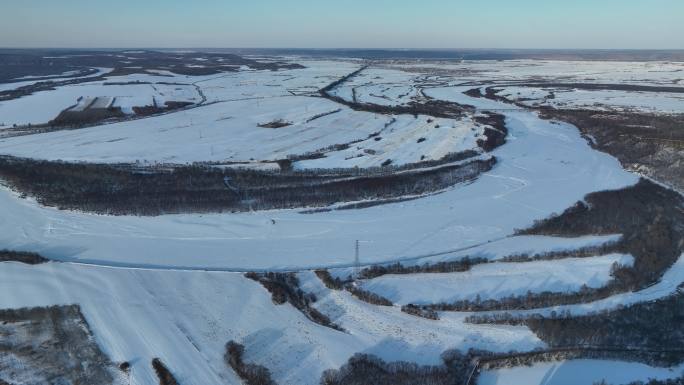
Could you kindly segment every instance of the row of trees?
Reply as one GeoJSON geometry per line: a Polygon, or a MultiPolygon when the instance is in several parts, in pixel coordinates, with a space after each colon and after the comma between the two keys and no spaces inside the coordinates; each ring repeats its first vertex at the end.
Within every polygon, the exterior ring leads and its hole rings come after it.
{"type": "Polygon", "coordinates": [[[345,290],[360,300],[374,305],[383,306],[393,306],[393,302],[382,296],[377,294],[363,289],[350,277],[346,280],[342,280],[338,277],[334,277],[326,270],[316,270],[315,273],[324,284],[328,288],[332,290],[345,290]]]}
{"type": "Polygon", "coordinates": [[[316,323],[339,331],[345,330],[330,320],[330,318],[317,310],[312,305],[317,299],[313,293],[306,293],[300,288],[298,279],[295,273],[280,273],[272,272],[262,273],[250,272],[245,274],[245,277],[258,282],[271,293],[273,302],[278,305],[286,303],[290,304],[304,314],[307,318],[316,323]]]}
{"type": "Polygon", "coordinates": [[[434,263],[425,263],[421,265],[406,265],[400,262],[388,265],[375,265],[365,268],[359,272],[358,279],[371,279],[390,274],[407,274],[430,273],[440,273],[463,272],[470,270],[473,265],[480,264],[489,262],[486,258],[472,257],[467,256],[459,260],[434,263]]]}
{"type": "Polygon", "coordinates": [[[320,383],[322,385],[440,385],[464,384],[470,378],[470,383],[476,383],[476,374],[472,365],[472,360],[474,356],[472,352],[465,355],[457,351],[447,351],[442,356],[443,364],[434,366],[417,364],[408,362],[386,362],[375,356],[367,354],[356,354],[349,359],[347,363],[340,368],[328,370],[323,373],[320,383]]]}
{"type": "Polygon", "coordinates": [[[232,340],[226,344],[226,352],[224,358],[226,362],[245,383],[247,385],[276,385],[276,383],[272,380],[270,372],[267,368],[259,365],[244,362],[244,346],[232,340]]]}
{"type": "Polygon", "coordinates": [[[74,209],[104,214],[125,215],[155,215],[184,212],[230,212],[254,210],[328,206],[340,202],[384,199],[431,193],[472,179],[494,167],[495,159],[475,160],[462,164],[447,163],[441,167],[419,168],[403,172],[377,172],[369,169],[364,176],[345,177],[345,171],[326,170],[273,172],[257,170],[219,168],[201,165],[177,166],[168,169],[99,164],[73,163],[2,157],[0,161],[0,175],[15,190],[35,198],[42,204],[65,209],[74,209]]]}
{"type": "Polygon", "coordinates": [[[45,263],[49,261],[48,259],[44,257],[37,253],[31,252],[23,252],[8,250],[0,250],[0,262],[8,262],[13,261],[31,265],[35,265],[45,263]]]}

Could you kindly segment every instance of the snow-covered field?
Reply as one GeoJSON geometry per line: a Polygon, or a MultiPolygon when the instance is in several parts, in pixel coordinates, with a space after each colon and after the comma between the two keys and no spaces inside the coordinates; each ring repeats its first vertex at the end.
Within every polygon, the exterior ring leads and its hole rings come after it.
{"type": "Polygon", "coordinates": [[[435,72],[446,73],[452,72],[459,75],[459,80],[475,81],[485,79],[508,82],[534,79],[538,81],[596,83],[615,83],[654,86],[674,86],[683,85],[682,74],[684,70],[684,62],[628,62],[606,61],[565,61],[531,60],[484,61],[468,61],[458,64],[442,63],[435,65],[428,63],[396,65],[397,67],[413,69],[422,69],[427,73],[431,67],[435,72]]]}
{"type": "Polygon", "coordinates": [[[387,69],[380,69],[370,68],[362,72],[331,92],[333,95],[338,96],[348,101],[354,101],[382,105],[403,105],[407,104],[419,96],[418,89],[413,83],[418,80],[418,76],[405,72],[387,69]]]}
{"type": "Polygon", "coordinates": [[[612,278],[610,274],[612,265],[616,263],[629,266],[633,264],[633,257],[624,255],[611,254],[589,258],[572,258],[550,261],[540,261],[520,263],[492,263],[477,265],[467,272],[396,275],[387,275],[362,282],[362,287],[399,304],[417,304],[450,303],[461,300],[474,300],[478,297],[482,300],[499,299],[509,296],[519,296],[527,293],[556,292],[577,292],[585,285],[590,288],[602,287],[612,278]]]}
{"type": "MultiPolygon", "coordinates": [[[[195,103],[201,100],[195,88],[191,85],[147,84],[104,85],[104,83],[117,81],[118,79],[62,86],[50,91],[41,91],[21,98],[0,102],[0,129],[14,125],[41,124],[47,123],[58,115],[61,111],[73,106],[79,105],[79,99],[88,100],[96,97],[115,98],[113,106],[122,108],[124,113],[133,114],[132,107],[153,106],[155,100],[158,105],[163,106],[166,101],[190,102],[195,103]]],[[[156,78],[155,82],[168,82],[167,78],[156,78]]]]}
{"type": "Polygon", "coordinates": [[[681,377],[684,373],[684,365],[670,368],[659,368],[637,363],[629,363],[617,361],[587,360],[572,360],[559,362],[537,363],[530,367],[518,367],[483,371],[477,385],[593,385],[605,380],[607,384],[626,384],[638,381],[647,382],[652,379],[661,380],[681,377]]]}
{"type": "MultiPolygon", "coordinates": [[[[347,150],[335,152],[328,157],[299,163],[298,167],[335,167],[378,166],[388,158],[399,164],[420,161],[423,155],[426,159],[438,159],[450,152],[457,152],[475,148],[483,128],[470,120],[459,121],[442,119],[428,124],[426,116],[401,115],[394,119],[366,112],[358,112],[324,99],[290,95],[265,99],[243,100],[216,103],[172,114],[82,129],[78,131],[58,131],[44,134],[0,139],[0,153],[36,158],[118,163],[139,161],[180,163],[210,161],[218,162],[283,159],[291,155],[305,154],[337,144],[361,141],[347,150]],[[289,122],[289,126],[278,128],[267,128],[258,126],[277,120],[289,122]],[[379,141],[368,136],[380,132],[379,141]],[[51,142],[48,150],[41,144],[51,142]],[[421,137],[425,139],[420,145],[416,143],[421,137]]],[[[115,106],[127,101],[124,97],[116,97],[115,106]]]]}
{"type": "MultiPolygon", "coordinates": [[[[332,92],[348,101],[394,106],[431,98],[475,106],[461,119],[444,119],[421,115],[386,115],[356,110],[319,96],[318,90],[361,67],[360,61],[296,59],[308,68],[276,71],[243,70],[212,76],[184,76],[165,73],[112,77],[106,82],[152,82],[148,84],[103,85],[101,81],[63,87],[0,103],[0,124],[45,123],[67,107],[90,100],[121,107],[128,114],[134,107],[183,100],[201,105],[167,114],[84,128],[0,139],[0,155],[85,162],[191,163],[196,162],[248,162],[271,168],[266,162],[349,143],[324,157],[296,162],[296,168],[373,167],[391,159],[394,165],[436,159],[450,153],[476,149],[485,129],[473,119],[484,110],[496,110],[505,115],[508,132],[507,143],[491,152],[497,166],[472,181],[420,199],[359,209],[303,214],[301,209],[222,214],[184,214],[149,217],[96,215],[45,207],[0,186],[0,249],[37,252],[57,261],[37,266],[0,263],[0,308],[79,304],[98,342],[113,361],[131,361],[131,383],[146,385],[159,383],[148,362],[159,356],[182,384],[239,384],[239,379],[223,360],[225,343],[233,338],[246,346],[246,360],[268,367],[279,384],[318,384],[322,371],[343,365],[354,352],[372,353],[388,361],[401,360],[438,365],[443,350],[476,348],[501,352],[542,348],[546,345],[524,326],[468,325],[466,313],[444,312],[437,321],[401,313],[399,305],[480,298],[484,300],[544,291],[571,292],[608,283],[613,263],[630,265],[634,258],[623,254],[519,263],[496,261],[507,256],[579,249],[619,241],[621,234],[572,238],[515,235],[515,231],[567,208],[591,192],[634,185],[639,177],[624,170],[615,158],[592,149],[574,126],[540,119],[534,112],[506,104],[462,94],[483,81],[546,80],[562,81],[678,86],[683,63],[630,63],[517,61],[371,66],[332,92]],[[381,307],[362,302],[346,291],[328,290],[310,269],[331,268],[334,276],[346,277],[355,267],[354,244],[360,240],[360,265],[399,262],[407,265],[459,260],[467,256],[491,260],[462,273],[388,275],[361,282],[361,287],[389,298],[396,306],[381,307]],[[265,288],[240,274],[252,270],[295,270],[303,291],[317,295],[313,306],[345,329],[346,333],[315,324],[289,304],[275,306],[265,288]],[[279,128],[262,127],[277,120],[290,124],[279,128]]],[[[682,368],[662,369],[634,363],[578,360],[483,372],[479,385],[588,384],[605,379],[616,384],[651,378],[672,378],[681,374],[682,368]]],[[[684,279],[683,257],[654,285],[638,292],[620,294],[591,303],[536,310],[543,314],[566,309],[577,315],[659,298],[673,293],[684,279]]],[[[587,105],[598,96],[620,105],[665,112],[684,111],[677,96],[590,91],[555,94],[557,101],[587,105]]],[[[536,98],[548,96],[544,91],[511,87],[510,92],[536,98]]]]}

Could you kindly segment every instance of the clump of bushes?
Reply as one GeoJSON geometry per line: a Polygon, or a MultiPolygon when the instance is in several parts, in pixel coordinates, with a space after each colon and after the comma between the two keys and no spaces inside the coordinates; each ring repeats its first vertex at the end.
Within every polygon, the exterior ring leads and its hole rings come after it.
{"type": "Polygon", "coordinates": [[[413,304],[408,304],[401,307],[401,311],[408,314],[428,319],[435,320],[439,320],[439,316],[437,312],[431,309],[421,307],[413,304]]]}
{"type": "Polygon", "coordinates": [[[163,364],[159,358],[154,358],[152,361],[152,365],[159,380],[159,385],[180,385],[167,367],[163,364]]]}

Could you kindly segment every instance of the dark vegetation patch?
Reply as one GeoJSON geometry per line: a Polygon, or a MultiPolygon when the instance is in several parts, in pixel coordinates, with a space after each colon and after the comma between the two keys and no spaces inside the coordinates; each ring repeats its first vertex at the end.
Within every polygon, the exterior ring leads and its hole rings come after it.
{"type": "Polygon", "coordinates": [[[365,268],[359,272],[358,279],[373,279],[388,274],[407,274],[430,273],[441,273],[464,272],[469,270],[474,265],[488,262],[487,258],[466,257],[459,260],[435,263],[433,264],[427,263],[420,265],[405,265],[399,262],[388,265],[375,265],[365,268]]]}
{"type": "Polygon", "coordinates": [[[407,362],[386,362],[375,356],[367,354],[357,354],[351,357],[346,364],[339,369],[328,370],[323,373],[320,384],[325,385],[430,385],[476,384],[476,377],[468,381],[473,371],[471,364],[473,356],[462,354],[456,351],[449,351],[442,354],[443,365],[428,366],[407,362]]]}
{"type": "Polygon", "coordinates": [[[619,91],[642,92],[671,93],[684,93],[684,87],[662,86],[634,85],[636,84],[619,84],[613,83],[609,84],[593,83],[558,83],[551,82],[547,83],[530,83],[514,84],[517,86],[535,88],[561,88],[568,89],[591,90],[612,90],[619,91]]]}
{"type": "Polygon", "coordinates": [[[173,111],[188,107],[195,104],[191,102],[171,101],[164,102],[164,105],[158,105],[155,99],[153,105],[143,106],[136,106],[132,107],[133,112],[139,117],[156,115],[173,111]]]}
{"type": "Polygon", "coordinates": [[[220,169],[209,165],[173,165],[144,167],[128,164],[93,164],[0,157],[0,175],[15,191],[34,197],[42,204],[60,208],[115,215],[155,215],[185,212],[234,212],[254,210],[329,206],[340,202],[390,199],[432,193],[475,178],[482,172],[490,170],[497,161],[493,158],[457,164],[451,162],[452,157],[445,157],[443,161],[424,162],[395,167],[360,169],[329,169],[298,171],[270,171],[229,168],[220,169]],[[441,166],[433,167],[442,162],[441,166]]]}
{"type": "Polygon", "coordinates": [[[401,311],[408,314],[424,318],[434,320],[438,320],[439,316],[437,312],[431,309],[424,308],[413,304],[408,304],[401,307],[401,311]]]}
{"type": "Polygon", "coordinates": [[[588,137],[592,146],[601,151],[606,152],[614,156],[628,169],[635,170],[646,175],[678,189],[684,192],[684,128],[684,114],[675,115],[621,112],[601,112],[585,110],[559,110],[551,108],[541,108],[541,117],[568,122],[578,127],[582,133],[588,137]]]}
{"type": "Polygon", "coordinates": [[[271,128],[275,129],[289,126],[293,124],[292,122],[289,122],[282,119],[277,119],[270,122],[259,124],[258,123],[258,127],[267,128],[271,128]]]}
{"type": "Polygon", "coordinates": [[[132,107],[134,115],[128,115],[119,107],[112,106],[104,108],[96,108],[88,107],[82,110],[77,110],[72,107],[66,109],[60,112],[58,116],[46,124],[34,125],[30,125],[27,127],[13,127],[11,130],[13,134],[32,134],[48,132],[67,129],[75,129],[87,127],[102,123],[108,121],[117,121],[144,117],[171,112],[194,105],[192,102],[170,101],[166,101],[164,104],[159,106],[155,99],[153,105],[145,106],[136,106],[132,107]]]}
{"type": "Polygon", "coordinates": [[[265,288],[271,293],[273,302],[278,305],[289,303],[312,321],[318,324],[340,331],[345,331],[341,327],[332,322],[327,316],[315,309],[312,305],[317,299],[315,295],[311,293],[305,293],[299,286],[299,281],[295,273],[278,273],[272,272],[262,273],[250,272],[245,274],[246,277],[260,283],[265,288]]]}
{"type": "Polygon", "coordinates": [[[159,385],[179,385],[179,384],[171,372],[162,362],[159,358],[154,358],[152,361],[152,365],[159,380],[159,385]]]}
{"type": "Polygon", "coordinates": [[[485,125],[484,134],[487,139],[478,139],[477,143],[479,147],[488,152],[489,152],[502,145],[505,144],[506,138],[508,131],[505,124],[505,115],[489,112],[482,116],[477,116],[473,119],[478,123],[485,125]]]}
{"type": "Polygon", "coordinates": [[[362,301],[366,302],[370,304],[381,306],[393,306],[393,303],[388,299],[382,296],[372,292],[363,289],[359,286],[353,283],[345,285],[345,289],[351,293],[355,297],[362,301]]]}
{"type": "MultiPolygon", "coordinates": [[[[45,132],[50,131],[55,128],[64,128],[68,127],[73,128],[79,128],[83,126],[105,121],[111,119],[121,119],[127,117],[120,107],[109,107],[107,108],[88,108],[80,111],[68,109],[63,111],[55,118],[48,123],[45,128],[45,132]]],[[[40,128],[40,126],[34,126],[34,131],[40,128]]]]}
{"type": "Polygon", "coordinates": [[[232,340],[226,344],[226,352],[224,358],[226,362],[244,382],[247,385],[276,385],[275,381],[272,380],[270,372],[267,368],[259,365],[247,363],[244,362],[244,346],[232,340]]]}
{"type": "Polygon", "coordinates": [[[526,325],[552,349],[595,349],[600,347],[616,351],[639,353],[645,358],[638,361],[661,366],[671,366],[684,362],[684,332],[678,325],[684,324],[684,295],[680,290],[676,294],[650,302],[644,302],[613,310],[597,312],[582,316],[573,316],[570,312],[552,313],[550,317],[535,315],[517,316],[505,313],[469,317],[468,321],[474,323],[486,323],[516,325],[526,325]]]}
{"type": "Polygon", "coordinates": [[[468,90],[464,92],[463,93],[468,96],[476,98],[480,98],[484,97],[484,96],[481,91],[481,88],[477,87],[478,88],[473,88],[468,90]]]}
{"type": "MultiPolygon", "coordinates": [[[[305,68],[299,64],[274,60],[262,61],[245,58],[231,53],[135,51],[111,50],[107,51],[32,50],[18,50],[10,52],[0,52],[0,83],[15,81],[14,79],[26,76],[41,76],[45,83],[50,82],[50,78],[84,76],[96,73],[95,68],[113,68],[110,76],[126,75],[137,73],[146,73],[150,70],[164,70],[181,75],[210,75],[238,71],[242,65],[259,70],[274,70],[305,68]],[[70,71],[78,71],[77,74],[65,76],[61,74],[70,71]]],[[[54,81],[54,85],[61,84],[54,81]]]]}
{"type": "MultiPolygon", "coordinates": [[[[677,378],[660,380],[655,379],[651,379],[645,382],[640,381],[632,382],[626,385],[684,385],[684,377],[677,378]]],[[[618,384],[608,384],[605,380],[598,383],[597,385],[620,385],[618,384]]]]}
{"type": "Polygon", "coordinates": [[[680,293],[652,302],[637,303],[626,308],[610,311],[605,311],[586,316],[571,317],[541,318],[533,317],[523,322],[537,335],[550,346],[554,347],[569,346],[624,346],[642,349],[650,349],[666,351],[671,350],[679,352],[679,358],[684,355],[684,329],[675,325],[684,325],[684,296],[680,293]]]}
{"type": "Polygon", "coordinates": [[[121,362],[118,367],[119,367],[120,370],[125,373],[129,373],[130,372],[130,368],[131,366],[129,362],[125,361],[126,362],[121,362]]]}
{"type": "MultiPolygon", "coordinates": [[[[572,293],[558,292],[531,293],[494,300],[465,300],[449,303],[426,305],[425,308],[443,311],[484,311],[528,309],[589,302],[627,291],[637,291],[658,282],[667,269],[671,267],[684,251],[684,199],[680,194],[642,178],[636,185],[619,190],[595,192],[587,195],[584,201],[577,203],[563,213],[537,222],[530,229],[518,231],[518,235],[572,236],[624,234],[617,243],[607,245],[605,251],[628,254],[634,257],[634,266],[614,265],[611,272],[613,279],[605,286],[598,288],[583,287],[580,291],[572,293]]],[[[582,252],[585,256],[591,253],[590,249],[582,252]]],[[[528,257],[514,257],[513,259],[524,260],[528,257]]]]}
{"type": "Polygon", "coordinates": [[[77,305],[0,310],[0,336],[3,336],[0,345],[0,372],[5,381],[15,384],[114,384],[113,372],[116,372],[116,365],[110,361],[95,342],[87,323],[77,305]]]}
{"type": "Polygon", "coordinates": [[[24,252],[8,250],[0,250],[0,262],[8,262],[13,261],[31,265],[35,265],[45,263],[49,261],[48,259],[44,257],[37,253],[29,252],[24,252]]]}
{"type": "Polygon", "coordinates": [[[527,262],[545,260],[554,260],[570,258],[587,258],[605,255],[619,251],[618,246],[619,242],[608,242],[600,245],[583,247],[576,249],[552,251],[537,253],[531,255],[526,253],[509,255],[497,260],[497,262],[527,262]]]}
{"type": "Polygon", "coordinates": [[[335,290],[343,290],[345,284],[351,281],[343,281],[338,277],[334,277],[330,274],[328,270],[321,269],[314,272],[317,276],[324,284],[328,289],[335,290]]]}

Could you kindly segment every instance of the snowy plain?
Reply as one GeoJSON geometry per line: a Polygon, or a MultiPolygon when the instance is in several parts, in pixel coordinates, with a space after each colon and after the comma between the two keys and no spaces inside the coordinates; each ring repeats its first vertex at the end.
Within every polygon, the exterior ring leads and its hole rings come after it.
{"type": "MultiPolygon", "coordinates": [[[[331,267],[341,276],[354,264],[354,240],[361,240],[361,264],[401,261],[406,264],[455,260],[468,255],[496,260],[508,255],[577,249],[617,241],[620,235],[567,238],[511,235],[517,230],[568,207],[590,192],[633,185],[638,177],[623,170],[616,159],[592,149],[574,126],[541,120],[533,112],[462,94],[473,86],[457,84],[486,76],[506,80],[537,74],[551,78],[564,71],[574,78],[664,85],[684,66],[674,63],[654,67],[644,63],[617,63],[511,62],[468,63],[471,74],[449,81],[455,85],[425,88],[425,96],[472,105],[481,110],[503,110],[510,133],[506,144],[493,152],[499,163],[474,181],[422,199],[362,209],[304,214],[295,209],[231,214],[188,214],[153,217],[102,216],[43,207],[0,187],[0,248],[38,252],[57,261],[37,267],[5,262],[0,269],[0,290],[11,295],[0,296],[0,308],[79,303],[100,346],[114,361],[132,361],[131,383],[151,385],[158,381],[148,362],[160,356],[182,384],[236,384],[240,382],[223,360],[225,343],[232,338],[247,345],[246,360],[267,366],[280,384],[317,384],[323,370],[340,367],[355,352],[373,353],[386,360],[406,360],[424,364],[439,364],[439,354],[448,349],[531,350],[545,346],[527,327],[464,324],[467,313],[442,313],[438,322],[403,314],[398,306],[380,307],[361,302],[344,291],[328,290],[309,269],[331,267]],[[289,305],[275,306],[266,289],[237,273],[251,270],[297,270],[302,289],[319,297],[314,306],[348,331],[343,333],[313,323],[289,305]]],[[[389,157],[408,163],[425,154],[432,158],[472,147],[481,131],[468,115],[462,120],[436,120],[428,124],[426,116],[396,116],[394,122],[387,116],[356,111],[312,95],[323,86],[359,68],[358,61],[308,61],[305,69],[272,72],[252,71],[202,77],[175,76],[162,80],[188,84],[187,93],[199,86],[207,100],[204,106],[167,115],[88,128],[0,140],[0,154],[75,161],[126,162],[262,161],[315,150],[332,144],[363,139],[379,130],[383,140],[362,141],[355,147],[302,163],[300,167],[372,166],[389,157]],[[257,126],[280,118],[292,122],[292,126],[273,130],[257,126]],[[376,157],[353,158],[368,148],[378,153],[376,157]],[[313,116],[338,110],[334,113],[309,121],[313,116]]],[[[381,277],[364,285],[400,303],[505,295],[551,289],[576,290],[583,284],[600,286],[606,282],[612,262],[630,263],[630,256],[610,256],[517,264],[491,263],[464,274],[381,277]]],[[[479,385],[565,384],[579,371],[584,382],[678,377],[682,368],[662,369],[627,362],[572,361],[485,372],[479,385]]],[[[406,104],[415,93],[413,73],[376,68],[356,80],[357,97],[371,103],[406,104]]],[[[681,258],[656,285],[635,293],[624,293],[597,302],[535,311],[545,314],[562,308],[580,314],[661,297],[673,293],[684,279],[684,263],[681,258]]],[[[130,75],[129,80],[159,81],[155,75],[130,75]]],[[[462,71],[465,64],[438,65],[444,71],[462,71]]],[[[35,100],[16,107],[22,120],[35,100]]],[[[62,106],[53,95],[44,100],[47,106],[62,106]]],[[[131,97],[148,100],[149,89],[131,97]]],[[[341,87],[340,96],[353,94],[341,87]]]]}

